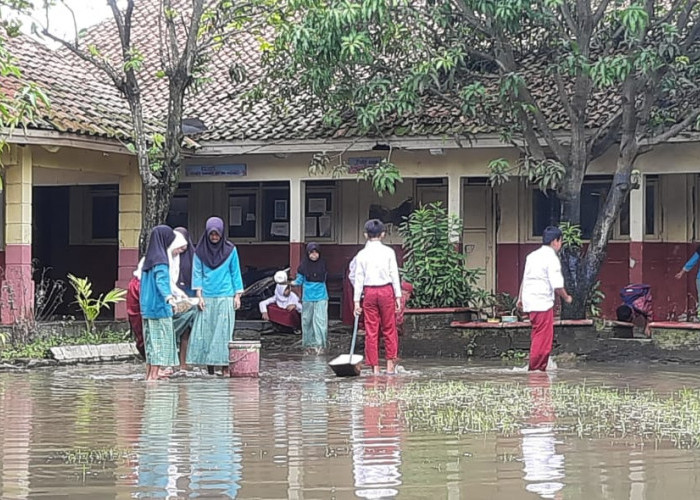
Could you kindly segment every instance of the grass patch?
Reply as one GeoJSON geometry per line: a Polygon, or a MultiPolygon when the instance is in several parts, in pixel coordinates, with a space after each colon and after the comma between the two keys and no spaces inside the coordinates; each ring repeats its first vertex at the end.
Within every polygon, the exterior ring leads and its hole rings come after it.
{"type": "Polygon", "coordinates": [[[130,333],[127,331],[117,332],[106,330],[107,331],[96,333],[89,333],[85,332],[78,336],[73,337],[53,336],[41,339],[37,339],[26,344],[16,345],[6,345],[0,348],[0,360],[11,360],[20,358],[43,359],[48,358],[50,348],[59,346],[72,345],[102,344],[115,343],[130,341],[130,333]]]}
{"type": "Polygon", "coordinates": [[[477,383],[457,381],[414,383],[402,387],[368,391],[363,397],[362,404],[375,405],[396,401],[401,405],[404,422],[409,430],[426,430],[443,433],[490,433],[515,434],[521,429],[549,422],[561,433],[574,435],[580,438],[613,438],[632,439],[643,442],[667,441],[679,448],[700,448],[700,390],[683,389],[669,394],[660,394],[650,390],[595,386],[561,383],[546,387],[533,387],[516,383],[477,383]]]}

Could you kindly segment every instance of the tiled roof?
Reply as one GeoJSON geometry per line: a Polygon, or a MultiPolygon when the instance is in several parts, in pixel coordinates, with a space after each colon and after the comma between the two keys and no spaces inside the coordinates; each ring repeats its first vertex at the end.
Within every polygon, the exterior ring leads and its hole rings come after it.
{"type": "MultiPolygon", "coordinates": [[[[84,63],[72,55],[59,53],[50,49],[26,36],[20,36],[4,40],[9,51],[17,61],[26,79],[36,82],[49,96],[51,107],[48,113],[43,113],[32,126],[33,128],[78,133],[87,135],[125,139],[131,126],[131,116],[126,102],[120,96],[117,90],[104,78],[96,78],[96,74],[87,71],[84,63]]],[[[16,83],[7,78],[2,82],[4,88],[16,87],[16,83]]]]}
{"type": "MultiPolygon", "coordinates": [[[[357,125],[351,120],[331,130],[322,123],[320,111],[293,109],[283,116],[275,116],[269,104],[261,101],[248,108],[243,105],[241,95],[260,72],[258,42],[251,35],[240,35],[235,42],[215,54],[210,62],[210,79],[200,91],[187,96],[185,117],[201,119],[209,129],[196,140],[203,144],[209,141],[238,143],[248,141],[278,142],[284,140],[325,139],[346,139],[361,136],[357,125]],[[238,86],[231,81],[228,69],[234,61],[242,64],[248,74],[248,82],[238,86]]],[[[64,50],[51,50],[25,36],[9,41],[10,51],[18,60],[27,78],[34,80],[47,90],[52,103],[51,113],[35,125],[40,128],[122,139],[127,138],[131,123],[128,105],[105,74],[64,50]]],[[[159,30],[155,28],[152,13],[158,10],[158,0],[142,0],[136,3],[132,38],[146,57],[146,66],[139,72],[147,121],[154,124],[163,119],[167,104],[167,80],[155,77],[159,48],[159,30]]],[[[495,133],[495,129],[478,119],[466,120],[459,111],[440,103],[427,103],[420,116],[403,117],[383,123],[377,136],[417,137],[495,133]]],[[[534,87],[533,94],[540,104],[554,130],[568,127],[568,119],[559,101],[554,82],[546,82],[535,63],[525,74],[526,80],[543,82],[534,87]]],[[[86,37],[104,54],[117,60],[120,48],[110,19],[92,28],[86,37]]],[[[594,127],[603,123],[618,106],[617,101],[598,93],[594,98],[589,126],[594,127]]]]}

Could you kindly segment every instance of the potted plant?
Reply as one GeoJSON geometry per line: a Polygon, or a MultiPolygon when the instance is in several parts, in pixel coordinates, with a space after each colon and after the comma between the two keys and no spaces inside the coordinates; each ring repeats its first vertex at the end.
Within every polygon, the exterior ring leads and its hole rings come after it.
{"type": "Polygon", "coordinates": [[[495,296],[489,291],[483,289],[479,289],[474,292],[472,299],[474,307],[477,309],[480,321],[484,321],[491,323],[497,323],[501,321],[496,314],[496,306],[497,304],[495,296]]]}
{"type": "Polygon", "coordinates": [[[517,298],[512,296],[506,292],[500,292],[496,297],[496,301],[501,317],[501,322],[508,323],[517,322],[519,319],[517,308],[517,298]]]}

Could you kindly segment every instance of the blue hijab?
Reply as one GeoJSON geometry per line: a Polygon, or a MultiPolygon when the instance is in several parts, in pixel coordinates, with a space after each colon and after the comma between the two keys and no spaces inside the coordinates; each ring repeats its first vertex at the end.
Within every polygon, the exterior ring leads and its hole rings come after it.
{"type": "Polygon", "coordinates": [[[205,232],[202,235],[196,247],[195,253],[204,264],[211,269],[215,269],[222,265],[228,258],[235,246],[225,238],[224,231],[224,224],[222,219],[217,217],[212,217],[207,220],[205,232]],[[209,237],[214,231],[221,236],[219,242],[215,244],[210,241],[209,237]]]}
{"type": "Polygon", "coordinates": [[[160,264],[169,264],[168,249],[176,237],[173,229],[166,225],[157,225],[151,232],[148,246],[142,270],[147,271],[160,264]]]}

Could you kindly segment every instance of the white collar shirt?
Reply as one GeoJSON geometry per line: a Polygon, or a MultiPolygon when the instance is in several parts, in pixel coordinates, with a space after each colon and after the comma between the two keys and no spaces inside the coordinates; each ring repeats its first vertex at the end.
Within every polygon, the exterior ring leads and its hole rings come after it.
{"type": "Polygon", "coordinates": [[[385,245],[380,241],[368,241],[364,248],[359,252],[355,258],[354,275],[354,301],[359,303],[364,286],[380,286],[391,284],[394,290],[395,297],[401,298],[401,289],[397,262],[395,253],[393,249],[385,245]]]}
{"type": "Polygon", "coordinates": [[[555,290],[564,287],[564,281],[561,271],[561,262],[556,252],[550,245],[545,245],[527,255],[523,279],[521,300],[524,312],[546,312],[554,306],[555,290]]]}

